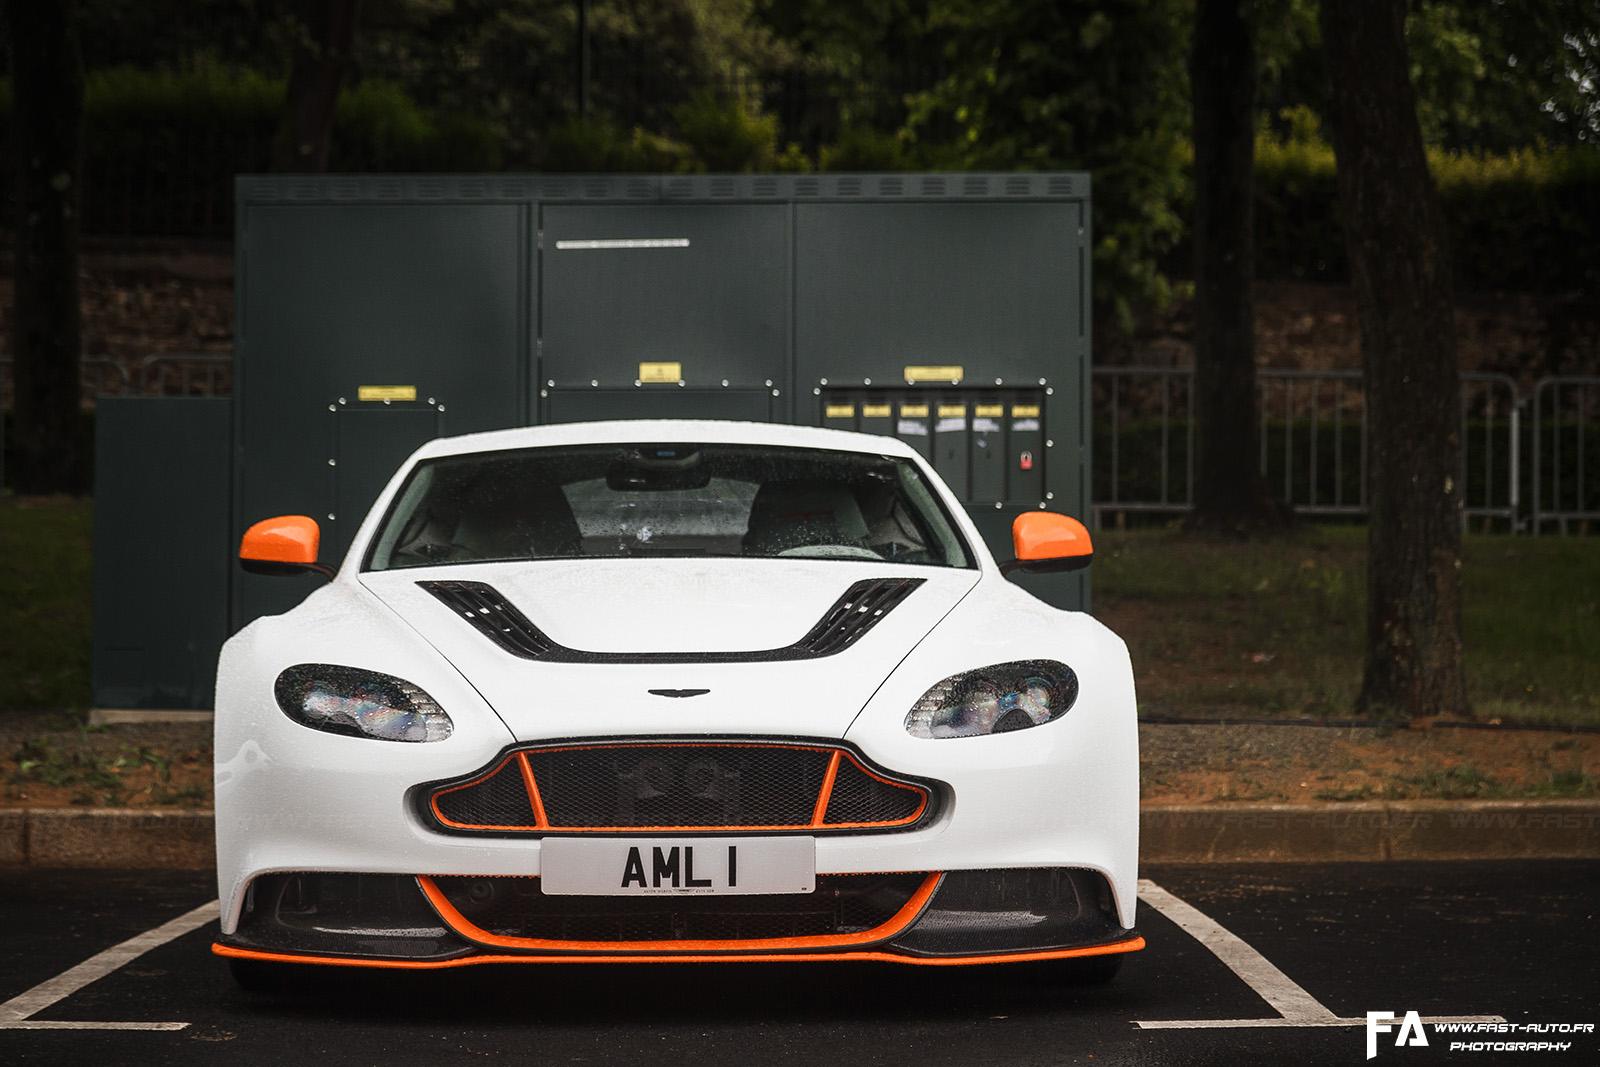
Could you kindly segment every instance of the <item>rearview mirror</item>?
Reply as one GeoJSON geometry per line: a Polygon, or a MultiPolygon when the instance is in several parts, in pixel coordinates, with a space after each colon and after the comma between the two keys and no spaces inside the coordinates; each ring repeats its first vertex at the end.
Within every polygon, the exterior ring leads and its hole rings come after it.
{"type": "Polygon", "coordinates": [[[247,572],[275,576],[316,573],[331,579],[335,575],[332,569],[317,562],[320,544],[320,530],[316,521],[308,517],[295,515],[271,518],[252,525],[242,539],[239,554],[242,566],[247,572]]]}
{"type": "Polygon", "coordinates": [[[1041,511],[1020,514],[1013,523],[1013,541],[1016,558],[1001,565],[1001,573],[1006,574],[1019,569],[1027,573],[1048,573],[1074,571],[1085,568],[1092,562],[1093,550],[1089,532],[1082,523],[1072,517],[1041,511]]]}

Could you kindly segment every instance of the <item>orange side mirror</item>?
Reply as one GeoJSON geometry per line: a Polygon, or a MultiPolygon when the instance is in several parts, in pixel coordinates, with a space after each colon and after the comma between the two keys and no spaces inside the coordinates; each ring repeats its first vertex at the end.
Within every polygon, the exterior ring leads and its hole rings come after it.
{"type": "Polygon", "coordinates": [[[1033,573],[1072,571],[1087,567],[1093,559],[1093,549],[1089,532],[1081,522],[1071,517],[1042,511],[1034,511],[1020,514],[1013,523],[1013,542],[1016,559],[1002,566],[1003,574],[1018,568],[1033,573]]]}
{"type": "Polygon", "coordinates": [[[255,523],[246,532],[241,542],[239,554],[244,569],[252,573],[282,575],[312,572],[331,578],[335,572],[317,562],[320,544],[320,530],[317,522],[307,516],[277,516],[255,523]]]}

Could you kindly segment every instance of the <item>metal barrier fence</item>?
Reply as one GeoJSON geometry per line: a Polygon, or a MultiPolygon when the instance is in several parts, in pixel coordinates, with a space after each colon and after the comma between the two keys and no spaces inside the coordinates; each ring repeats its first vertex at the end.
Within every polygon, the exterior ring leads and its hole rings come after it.
{"type": "MultiPolygon", "coordinates": [[[[1193,368],[1098,367],[1093,370],[1094,424],[1096,428],[1093,515],[1096,526],[1121,513],[1181,514],[1192,508],[1194,479],[1193,368]]],[[[1269,487],[1301,515],[1358,517],[1366,513],[1366,412],[1360,371],[1258,370],[1259,463],[1269,487]]],[[[1527,404],[1509,375],[1468,373],[1461,375],[1461,413],[1463,521],[1537,531],[1540,520],[1600,518],[1600,501],[1541,516],[1537,494],[1531,521],[1522,510],[1526,429],[1521,418],[1527,404]]],[[[1600,495],[1583,477],[1600,474],[1600,461],[1579,462],[1576,484],[1558,459],[1546,483],[1572,501],[1600,495]]],[[[1600,388],[1592,388],[1577,405],[1582,412],[1567,436],[1600,444],[1600,388]]],[[[1600,386],[1600,379],[1545,379],[1536,389],[1535,396],[1553,382],[1600,386]]],[[[1543,423],[1536,406],[1533,428],[1536,441],[1543,423]]]]}
{"type": "Polygon", "coordinates": [[[1580,532],[1587,532],[1590,522],[1600,522],[1600,377],[1561,376],[1544,378],[1535,386],[1532,397],[1533,425],[1532,498],[1530,529],[1537,536],[1547,523],[1555,523],[1560,535],[1568,534],[1571,521],[1579,524],[1580,532]]]}

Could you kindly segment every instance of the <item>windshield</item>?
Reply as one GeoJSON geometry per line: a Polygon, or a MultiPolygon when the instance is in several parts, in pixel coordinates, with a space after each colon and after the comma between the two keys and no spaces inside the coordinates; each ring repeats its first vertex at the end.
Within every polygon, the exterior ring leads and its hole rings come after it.
{"type": "Polygon", "coordinates": [[[439,564],[553,558],[682,557],[798,557],[873,560],[967,568],[975,564],[941,503],[913,462],[896,457],[825,450],[732,444],[655,443],[526,449],[446,457],[419,463],[397,496],[369,551],[366,569],[377,571],[439,564]]]}

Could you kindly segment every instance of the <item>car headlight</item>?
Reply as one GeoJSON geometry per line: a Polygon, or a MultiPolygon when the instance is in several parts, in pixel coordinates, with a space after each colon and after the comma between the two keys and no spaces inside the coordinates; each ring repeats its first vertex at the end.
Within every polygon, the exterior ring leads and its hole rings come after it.
{"type": "Polygon", "coordinates": [[[1079,686],[1075,672],[1060,661],[1025,660],[994,665],[947,678],[928,690],[916,703],[905,719],[905,727],[912,736],[924,738],[969,737],[1024,729],[1050,722],[1066,714],[1077,698],[1079,686]]]}
{"type": "Polygon", "coordinates": [[[453,731],[452,720],[427,693],[411,683],[392,676],[345,666],[302,664],[285,669],[275,681],[274,694],[281,709],[290,718],[312,729],[391,741],[429,742],[447,739],[453,731]]]}

